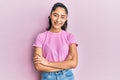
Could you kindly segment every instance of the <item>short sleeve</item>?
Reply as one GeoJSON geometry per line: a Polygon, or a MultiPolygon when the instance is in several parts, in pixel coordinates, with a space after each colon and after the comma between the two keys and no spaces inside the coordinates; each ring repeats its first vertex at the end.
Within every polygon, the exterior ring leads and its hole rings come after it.
{"type": "Polygon", "coordinates": [[[76,45],[77,47],[78,45],[76,38],[73,34],[70,34],[69,37],[69,44],[75,43],[76,45]]]}
{"type": "Polygon", "coordinates": [[[38,47],[42,48],[43,41],[43,37],[39,34],[36,38],[32,46],[38,47]]]}

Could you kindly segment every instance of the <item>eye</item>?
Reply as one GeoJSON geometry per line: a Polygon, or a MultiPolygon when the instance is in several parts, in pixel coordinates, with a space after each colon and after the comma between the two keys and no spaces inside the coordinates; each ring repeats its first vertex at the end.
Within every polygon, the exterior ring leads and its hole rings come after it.
{"type": "Polygon", "coordinates": [[[63,19],[66,17],[61,17],[63,19]]]}
{"type": "Polygon", "coordinates": [[[67,16],[63,15],[62,14],[61,19],[65,19],[66,17],[67,16]]]}
{"type": "Polygon", "coordinates": [[[59,15],[55,13],[55,14],[52,15],[56,17],[59,15]]]}

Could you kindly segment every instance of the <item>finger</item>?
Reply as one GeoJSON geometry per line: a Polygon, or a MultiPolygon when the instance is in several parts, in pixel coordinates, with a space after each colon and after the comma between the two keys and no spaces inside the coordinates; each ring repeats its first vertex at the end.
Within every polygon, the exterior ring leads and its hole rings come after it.
{"type": "Polygon", "coordinates": [[[33,60],[35,62],[40,60],[33,60]]]}
{"type": "Polygon", "coordinates": [[[36,64],[40,64],[42,63],[36,62],[33,63],[36,64]]]}
{"type": "Polygon", "coordinates": [[[38,59],[40,58],[36,57],[34,58],[32,59],[34,60],[38,59]]]}
{"type": "Polygon", "coordinates": [[[38,57],[34,57],[33,60],[35,60],[39,59],[39,60],[43,58],[38,57]]]}
{"type": "Polygon", "coordinates": [[[42,56],[39,54],[35,54],[40,57],[42,56]]]}
{"type": "Polygon", "coordinates": [[[42,63],[38,61],[37,61],[33,63],[37,64],[35,63],[42,63]]]}
{"type": "Polygon", "coordinates": [[[44,60],[41,58],[33,58],[33,60],[44,60]]]}
{"type": "Polygon", "coordinates": [[[36,61],[38,60],[34,61],[34,63],[41,63],[41,61],[36,61]]]}
{"type": "Polygon", "coordinates": [[[36,58],[41,58],[41,56],[36,56],[38,57],[33,57],[36,58]]]}
{"type": "Polygon", "coordinates": [[[40,61],[40,62],[44,59],[37,58],[32,60],[35,61],[40,61]]]}
{"type": "Polygon", "coordinates": [[[32,61],[43,61],[40,59],[35,59],[32,61]]]}

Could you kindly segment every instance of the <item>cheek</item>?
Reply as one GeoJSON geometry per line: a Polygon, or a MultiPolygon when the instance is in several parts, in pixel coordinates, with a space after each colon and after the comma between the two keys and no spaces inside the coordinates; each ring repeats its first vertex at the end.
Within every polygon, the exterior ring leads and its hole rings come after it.
{"type": "Polygon", "coordinates": [[[64,23],[67,21],[65,20],[61,21],[64,23]]]}
{"type": "Polygon", "coordinates": [[[53,22],[57,20],[56,18],[52,18],[51,21],[53,22]]]}

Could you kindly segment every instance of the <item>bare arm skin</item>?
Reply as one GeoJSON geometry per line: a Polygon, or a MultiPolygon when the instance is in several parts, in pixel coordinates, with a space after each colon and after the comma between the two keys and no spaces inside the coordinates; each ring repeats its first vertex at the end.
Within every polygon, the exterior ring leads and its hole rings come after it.
{"type": "MultiPolygon", "coordinates": [[[[65,61],[59,62],[49,62],[43,57],[42,56],[42,54],[39,53],[41,53],[43,52],[38,52],[42,50],[37,49],[35,50],[39,50],[34,52],[36,52],[36,55],[39,56],[37,54],[40,54],[40,56],[42,57],[35,57],[34,58],[34,62],[36,65],[37,63],[36,68],[38,67],[38,62],[39,64],[39,68],[41,68],[37,70],[44,70],[45,68],[45,71],[47,67],[50,68],[50,69],[50,71],[55,71],[53,70],[57,71],[56,70],[68,69],[75,68],[76,67],[78,63],[78,59],[77,50],[76,44],[70,44],[69,49],[69,54],[66,59],[65,61]],[[41,67],[42,66],[44,67],[41,67]]],[[[49,72],[49,70],[48,68],[47,72],[48,70],[49,72]]]]}
{"type": "Polygon", "coordinates": [[[49,62],[47,66],[58,68],[65,69],[75,68],[77,66],[78,62],[78,57],[76,44],[70,44],[69,49],[69,53],[70,53],[65,61],[59,62],[49,62]]]}
{"type": "Polygon", "coordinates": [[[34,50],[34,65],[36,70],[39,71],[51,72],[56,71],[62,70],[63,69],[55,68],[51,67],[43,65],[42,63],[41,65],[41,62],[36,63],[35,61],[36,57],[42,57],[40,58],[44,57],[42,55],[42,49],[37,47],[35,47],[34,50]]]}

